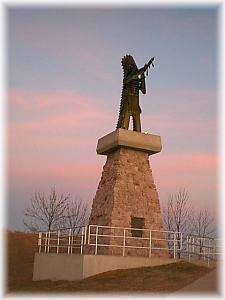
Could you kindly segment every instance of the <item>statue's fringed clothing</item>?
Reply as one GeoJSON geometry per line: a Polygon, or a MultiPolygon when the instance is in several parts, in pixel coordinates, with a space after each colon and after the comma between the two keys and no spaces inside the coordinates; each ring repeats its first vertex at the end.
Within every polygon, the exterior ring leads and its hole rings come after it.
{"type": "Polygon", "coordinates": [[[119,118],[118,119],[117,128],[121,128],[128,129],[129,127],[129,122],[131,115],[133,119],[133,130],[136,131],[141,132],[141,124],[140,119],[141,109],[139,103],[139,89],[144,95],[146,92],[145,81],[145,77],[144,72],[147,71],[151,64],[153,65],[154,58],[151,59],[147,65],[146,63],[142,69],[138,69],[136,63],[131,55],[127,55],[122,58],[123,78],[123,83],[121,99],[120,106],[119,118]]]}

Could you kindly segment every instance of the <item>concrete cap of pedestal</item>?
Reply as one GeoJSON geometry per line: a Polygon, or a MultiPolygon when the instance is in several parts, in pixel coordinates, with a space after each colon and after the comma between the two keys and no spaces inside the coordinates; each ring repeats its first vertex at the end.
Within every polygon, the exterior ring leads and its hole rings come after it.
{"type": "Polygon", "coordinates": [[[121,147],[129,148],[132,149],[146,152],[150,155],[160,152],[162,148],[161,140],[160,136],[147,133],[143,133],[119,128],[116,130],[99,139],[98,142],[96,152],[97,150],[97,154],[106,155],[116,150],[121,147]]]}

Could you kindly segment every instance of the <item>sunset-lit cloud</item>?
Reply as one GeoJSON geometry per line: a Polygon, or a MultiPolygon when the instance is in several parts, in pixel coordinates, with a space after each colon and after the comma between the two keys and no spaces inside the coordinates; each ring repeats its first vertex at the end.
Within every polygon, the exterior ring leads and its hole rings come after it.
{"type": "MultiPolygon", "coordinates": [[[[51,151],[57,152],[55,148],[63,150],[70,148],[75,149],[77,153],[81,152],[84,147],[95,149],[97,139],[101,136],[95,136],[96,132],[100,134],[109,128],[114,116],[111,112],[104,111],[101,106],[96,104],[96,99],[92,98],[72,92],[63,91],[55,92],[29,92],[17,90],[13,90],[9,92],[9,101],[12,110],[20,111],[23,117],[18,121],[12,117],[8,125],[8,138],[10,147],[9,151],[15,152],[19,153],[21,157],[25,157],[28,166],[31,165],[34,155],[47,161],[51,151]],[[36,117],[31,119],[30,114],[36,117]]],[[[176,139],[181,141],[180,135],[184,136],[184,140],[195,134],[201,138],[206,134],[211,134],[215,131],[216,125],[215,120],[197,120],[179,116],[176,117],[165,114],[164,110],[150,116],[143,116],[144,124],[150,123],[153,128],[157,128],[159,133],[168,133],[162,140],[163,146],[163,154],[157,167],[159,173],[170,170],[175,174],[184,172],[194,174],[199,171],[204,172],[216,168],[216,155],[208,153],[198,153],[198,149],[192,149],[195,153],[190,153],[189,149],[177,148],[173,152],[167,149],[167,138],[171,136],[176,144],[176,139]]],[[[211,95],[209,92],[205,93],[191,91],[190,96],[200,101],[207,95],[211,95]]],[[[180,97],[180,92],[174,91],[173,95],[178,94],[180,97]]],[[[39,170],[40,174],[47,170],[41,170],[39,165],[39,170]]],[[[168,179],[167,185],[173,183],[168,179]]],[[[179,112],[179,105],[175,110],[179,112]]],[[[62,174],[51,170],[55,174],[62,174]]],[[[42,166],[46,169],[46,163],[42,166]]],[[[54,168],[54,165],[49,168],[54,168]]]]}

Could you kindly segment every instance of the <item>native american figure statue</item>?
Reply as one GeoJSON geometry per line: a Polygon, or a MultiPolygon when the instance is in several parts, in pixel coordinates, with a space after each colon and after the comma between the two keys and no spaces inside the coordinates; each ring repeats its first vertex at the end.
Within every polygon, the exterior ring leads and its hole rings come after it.
{"type": "Polygon", "coordinates": [[[139,105],[139,89],[144,94],[146,94],[145,77],[145,71],[148,76],[148,70],[152,64],[154,68],[153,60],[154,62],[154,57],[150,59],[150,61],[142,67],[143,68],[138,69],[136,63],[131,55],[125,55],[121,61],[123,69],[123,76],[124,74],[123,83],[122,94],[121,99],[119,116],[117,126],[117,128],[129,129],[129,125],[130,115],[133,119],[133,130],[136,131],[141,132],[141,124],[140,119],[141,109],[139,105]]]}

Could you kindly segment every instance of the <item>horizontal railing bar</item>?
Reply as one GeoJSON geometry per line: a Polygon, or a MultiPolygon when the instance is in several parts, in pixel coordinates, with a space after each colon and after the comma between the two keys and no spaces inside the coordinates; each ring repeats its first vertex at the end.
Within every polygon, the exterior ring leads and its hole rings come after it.
{"type": "MultiPolygon", "coordinates": [[[[54,238],[50,237],[51,238],[47,237],[43,237],[40,239],[38,240],[50,240],[48,239],[54,240],[58,240],[58,238],[54,238]]],[[[62,240],[63,239],[67,239],[69,235],[65,236],[61,236],[60,234],[59,238],[62,240]]],[[[83,236],[75,236],[71,235],[71,237],[76,238],[74,239],[79,238],[79,239],[83,236]]]]}
{"type": "MultiPolygon", "coordinates": [[[[51,244],[47,245],[49,248],[54,247],[65,247],[72,246],[70,247],[75,246],[81,246],[81,244],[68,244],[70,243],[66,244],[60,245],[55,244],[51,244]]],[[[45,245],[42,245],[43,248],[45,245]]]]}
{"type": "MultiPolygon", "coordinates": [[[[98,244],[98,246],[104,246],[108,247],[113,246],[121,248],[125,247],[126,248],[132,248],[132,247],[136,248],[140,248],[149,249],[149,247],[143,247],[128,245],[122,246],[124,245],[110,244],[98,244]]],[[[157,247],[151,247],[151,249],[163,249],[174,250],[174,248],[160,247],[161,248],[157,247]]],[[[97,245],[95,243],[91,243],[87,245],[93,246],[97,245]]],[[[177,248],[177,251],[180,251],[181,249],[182,248],[177,248]]]]}
{"type": "MultiPolygon", "coordinates": [[[[124,236],[120,236],[110,235],[104,235],[98,234],[98,237],[105,237],[120,238],[124,238],[124,236]]],[[[136,239],[149,240],[149,238],[136,237],[132,237],[126,236],[126,239],[136,239]]],[[[90,236],[96,236],[96,234],[90,234],[90,236]]]]}
{"type": "Polygon", "coordinates": [[[97,225],[91,225],[93,224],[89,225],[90,227],[91,229],[91,227],[106,228],[115,229],[130,230],[130,231],[135,230],[148,231],[164,233],[177,234],[181,233],[182,232],[167,231],[163,231],[150,229],[144,228],[142,229],[138,228],[134,228],[118,227],[111,226],[97,225]]]}
{"type": "MultiPolygon", "coordinates": [[[[121,246],[113,244],[98,244],[99,247],[113,247],[111,246],[115,247],[122,248],[124,247],[122,246],[121,246]]],[[[143,247],[135,246],[128,245],[124,246],[126,248],[142,249],[149,249],[149,247],[143,247]]],[[[168,248],[166,248],[160,247],[162,248],[157,247],[153,247],[150,249],[155,250],[168,250],[168,248]]],[[[94,244],[88,244],[94,246],[96,245],[94,244]]]]}
{"type": "MultiPolygon", "coordinates": [[[[53,248],[58,248],[56,247],[63,248],[68,248],[69,244],[67,245],[51,245],[47,246],[50,248],[48,249],[53,248]]],[[[77,248],[75,247],[79,247],[82,245],[75,245],[71,246],[70,244],[70,247],[77,248]]],[[[44,248],[44,245],[42,245],[42,248],[44,248]]]]}
{"type": "Polygon", "coordinates": [[[214,238],[210,237],[203,237],[205,236],[201,237],[203,236],[199,237],[198,235],[190,234],[192,235],[187,235],[187,237],[189,237],[190,239],[190,237],[198,239],[205,239],[216,240],[214,238]]]}
{"type": "MultiPolygon", "coordinates": [[[[160,247],[152,247],[152,250],[161,250],[159,249],[164,250],[168,250],[168,248],[160,247]]],[[[173,250],[173,249],[172,248],[172,250],[173,250]]]]}
{"type": "MultiPolygon", "coordinates": [[[[100,246],[101,247],[112,247],[112,246],[114,247],[123,248],[123,247],[123,246],[113,244],[97,244],[98,247],[100,246]]],[[[125,246],[124,247],[126,248],[135,248],[140,249],[138,248],[145,249],[149,249],[149,247],[145,247],[131,246],[127,245],[125,246]]],[[[96,244],[88,244],[91,245],[95,246],[96,244]]]]}
{"type": "MultiPolygon", "coordinates": [[[[174,247],[170,248],[163,248],[165,249],[169,249],[167,250],[171,251],[169,250],[174,251],[174,247]]],[[[181,248],[176,248],[176,251],[181,251],[183,249],[181,248]]]]}
{"type": "MultiPolygon", "coordinates": [[[[112,244],[99,244],[98,242],[97,246],[100,247],[98,246],[112,247],[110,246],[116,247],[123,248],[123,246],[112,244]]],[[[96,244],[95,244],[89,244],[87,245],[96,246],[96,244]]]]}
{"type": "MultiPolygon", "coordinates": [[[[126,236],[126,239],[133,239],[148,240],[148,241],[150,240],[149,237],[138,237],[126,236]]],[[[124,236],[107,235],[99,234],[98,234],[98,237],[107,237],[120,238],[124,238],[124,236]]],[[[151,238],[151,240],[160,241],[174,241],[174,238],[173,240],[172,238],[171,240],[156,238],[151,238]]],[[[94,236],[95,238],[96,234],[95,233],[91,233],[90,236],[94,236]]],[[[175,241],[181,241],[179,240],[175,240],[175,241]]]]}
{"type": "MultiPolygon", "coordinates": [[[[159,239],[153,238],[152,239],[152,240],[161,241],[175,241],[173,240],[169,240],[163,239],[157,238],[159,239]]],[[[179,240],[174,240],[177,241],[181,241],[179,240]]]]}
{"type": "Polygon", "coordinates": [[[163,231],[157,230],[155,230],[151,229],[152,232],[159,232],[173,234],[181,234],[181,232],[175,231],[165,231],[161,230],[163,231]]]}
{"type": "MultiPolygon", "coordinates": [[[[123,238],[123,236],[110,235],[98,234],[98,237],[110,237],[119,238],[123,238]]],[[[96,236],[96,234],[92,234],[94,233],[90,234],[90,236],[96,236]]]]}
{"type": "Polygon", "coordinates": [[[126,245],[125,248],[129,248],[142,249],[149,249],[149,247],[144,247],[136,246],[126,245]]]}
{"type": "Polygon", "coordinates": [[[209,246],[196,244],[190,243],[189,246],[194,246],[202,248],[214,249],[214,247],[213,246],[209,246]]]}

